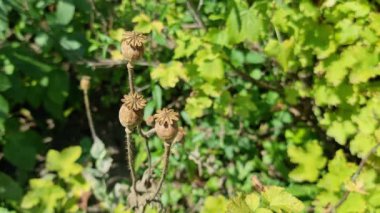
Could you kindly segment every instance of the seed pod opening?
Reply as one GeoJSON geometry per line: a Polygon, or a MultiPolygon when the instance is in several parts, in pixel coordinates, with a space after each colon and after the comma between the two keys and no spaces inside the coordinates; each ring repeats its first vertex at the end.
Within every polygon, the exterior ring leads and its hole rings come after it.
{"type": "Polygon", "coordinates": [[[155,127],[156,133],[158,137],[166,142],[172,142],[172,141],[176,136],[178,132],[178,126],[177,122],[179,118],[178,117],[178,113],[171,109],[163,108],[165,109],[160,110],[154,115],[155,121],[155,127]]]}
{"type": "Polygon", "coordinates": [[[142,34],[136,32],[130,31],[124,33],[123,36],[121,43],[121,50],[123,57],[129,61],[130,62],[132,62],[138,59],[143,55],[144,49],[144,42],[146,41],[146,37],[142,34]]]}
{"type": "Polygon", "coordinates": [[[142,95],[135,93],[132,94],[126,95],[125,94],[123,99],[122,100],[123,103],[119,111],[119,118],[121,125],[125,127],[125,128],[132,129],[136,127],[137,125],[141,123],[143,116],[143,110],[146,105],[146,100],[144,99],[142,95]]]}

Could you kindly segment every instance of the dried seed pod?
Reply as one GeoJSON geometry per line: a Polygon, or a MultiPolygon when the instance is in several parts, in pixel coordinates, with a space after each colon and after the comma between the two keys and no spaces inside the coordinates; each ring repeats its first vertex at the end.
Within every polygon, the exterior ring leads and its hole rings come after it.
{"type": "Polygon", "coordinates": [[[119,119],[121,124],[126,128],[130,129],[130,130],[134,128],[139,124],[141,123],[143,116],[143,110],[146,104],[146,100],[139,94],[135,93],[127,95],[124,95],[124,97],[122,100],[123,103],[119,111],[119,119]]]}
{"type": "Polygon", "coordinates": [[[146,41],[146,37],[142,34],[135,32],[131,31],[127,31],[129,32],[124,33],[123,36],[121,43],[121,50],[123,57],[129,61],[129,62],[133,62],[141,57],[144,51],[144,42],[146,41]]]}
{"type": "Polygon", "coordinates": [[[90,87],[90,79],[92,79],[88,76],[82,76],[80,82],[80,89],[84,91],[88,91],[90,87]]]}
{"type": "Polygon", "coordinates": [[[164,108],[164,109],[158,111],[154,116],[155,121],[155,125],[154,127],[156,131],[156,133],[158,137],[166,142],[170,143],[176,136],[178,132],[178,126],[177,122],[179,118],[178,117],[178,113],[171,109],[164,108]]]}

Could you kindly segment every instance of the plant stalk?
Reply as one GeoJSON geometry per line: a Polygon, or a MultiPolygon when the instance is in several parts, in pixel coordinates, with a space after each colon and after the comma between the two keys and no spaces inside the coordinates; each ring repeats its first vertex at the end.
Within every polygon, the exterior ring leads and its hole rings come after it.
{"type": "Polygon", "coordinates": [[[152,198],[150,199],[154,199],[157,196],[161,189],[167,173],[169,162],[170,153],[171,149],[171,144],[165,142],[165,146],[164,161],[164,168],[163,166],[161,177],[158,186],[155,191],[152,198]]]}
{"type": "Polygon", "coordinates": [[[132,143],[131,134],[130,132],[126,131],[126,137],[127,155],[128,165],[130,170],[130,174],[132,181],[132,189],[133,189],[135,193],[137,193],[136,184],[136,176],[134,168],[133,159],[132,143]]]}
{"type": "Polygon", "coordinates": [[[88,121],[89,126],[91,133],[91,135],[94,142],[97,137],[97,135],[95,129],[91,112],[90,108],[90,104],[88,94],[88,90],[86,89],[87,90],[83,90],[84,100],[86,114],[88,121]]]}
{"type": "Polygon", "coordinates": [[[140,134],[144,139],[147,153],[148,157],[148,165],[149,177],[151,176],[152,172],[152,162],[150,149],[148,140],[148,136],[145,134],[143,132],[140,125],[138,126],[137,127],[140,134]]]}
{"type": "Polygon", "coordinates": [[[133,79],[134,81],[134,67],[132,63],[130,62],[129,61],[127,65],[128,75],[128,79],[130,92],[132,95],[135,91],[134,84],[133,79]]]}

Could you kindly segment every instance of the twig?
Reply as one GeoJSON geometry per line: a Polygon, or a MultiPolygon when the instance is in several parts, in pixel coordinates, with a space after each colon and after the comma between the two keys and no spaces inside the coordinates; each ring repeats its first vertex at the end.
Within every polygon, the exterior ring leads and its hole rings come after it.
{"type": "Polygon", "coordinates": [[[93,141],[95,141],[97,137],[97,135],[95,129],[91,112],[90,108],[90,104],[88,95],[88,91],[86,90],[84,90],[83,93],[84,97],[84,101],[86,114],[88,120],[88,124],[91,132],[91,134],[93,141]]]}
{"type": "Polygon", "coordinates": [[[156,131],[153,127],[151,130],[150,128],[150,130],[146,132],[141,129],[141,135],[144,137],[148,138],[154,135],[156,131]]]}
{"type": "Polygon", "coordinates": [[[205,29],[205,26],[201,18],[200,17],[200,16],[194,8],[192,4],[189,0],[187,0],[186,4],[191,14],[200,28],[205,29]]]}
{"type": "Polygon", "coordinates": [[[130,92],[132,95],[135,91],[134,84],[133,82],[134,78],[133,72],[134,72],[133,68],[134,70],[134,67],[130,61],[127,65],[128,75],[129,86],[130,92]]]}
{"type": "MultiPolygon", "coordinates": [[[[125,65],[127,62],[123,60],[101,59],[103,60],[92,61],[82,60],[78,62],[77,63],[77,64],[82,65],[86,65],[92,68],[92,69],[103,68],[110,68],[112,67],[125,65]]],[[[144,66],[156,66],[160,63],[158,62],[153,62],[141,61],[137,61],[139,62],[134,62],[135,65],[144,66]]]]}
{"type": "Polygon", "coordinates": [[[84,102],[87,119],[93,141],[95,141],[98,137],[95,130],[93,119],[90,107],[90,103],[89,98],[88,91],[90,87],[90,77],[88,76],[83,76],[81,79],[80,83],[80,87],[83,92],[84,102]]]}
{"type": "MultiPolygon", "coordinates": [[[[359,176],[370,156],[375,153],[380,146],[380,143],[377,143],[367,154],[361,161],[358,168],[354,174],[352,175],[351,180],[353,182],[357,181],[356,180],[359,176]]],[[[337,208],[338,208],[345,202],[348,197],[350,193],[351,192],[347,190],[344,194],[343,196],[331,211],[334,212],[335,212],[337,208]]]]}
{"type": "Polygon", "coordinates": [[[140,134],[144,139],[147,153],[148,157],[148,179],[147,177],[148,181],[150,176],[151,176],[152,172],[152,163],[151,154],[149,146],[148,138],[147,134],[144,134],[142,130],[140,125],[138,126],[137,127],[138,131],[140,134]]]}
{"type": "MultiPolygon", "coordinates": [[[[102,31],[105,33],[107,33],[107,22],[105,18],[103,16],[97,9],[95,5],[95,4],[94,0],[88,0],[89,4],[90,2],[91,8],[92,10],[95,14],[100,20],[102,23],[102,31]]],[[[93,18],[94,20],[92,13],[91,15],[91,27],[93,24],[93,20],[94,22],[93,18]]]]}
{"type": "Polygon", "coordinates": [[[132,182],[132,189],[133,189],[135,193],[137,193],[136,184],[136,175],[134,170],[133,159],[132,142],[131,137],[131,133],[126,131],[126,138],[127,154],[128,166],[129,166],[132,182]]]}
{"type": "Polygon", "coordinates": [[[165,146],[164,161],[164,165],[161,176],[160,180],[155,192],[154,193],[152,198],[150,199],[154,199],[157,196],[160,191],[166,176],[168,168],[170,154],[171,144],[165,142],[165,146]]]}

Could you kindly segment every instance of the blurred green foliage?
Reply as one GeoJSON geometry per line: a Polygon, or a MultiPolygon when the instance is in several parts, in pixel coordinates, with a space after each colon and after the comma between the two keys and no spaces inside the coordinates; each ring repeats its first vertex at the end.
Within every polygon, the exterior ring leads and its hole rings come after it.
{"type": "MultiPolygon", "coordinates": [[[[136,84],[140,92],[150,98],[144,113],[145,118],[164,106],[169,106],[179,111],[187,133],[185,142],[174,147],[167,180],[162,191],[162,202],[172,212],[200,211],[205,212],[270,212],[329,211],[350,191],[346,199],[336,212],[380,212],[380,150],[375,151],[367,160],[369,151],[380,141],[379,121],[380,25],[380,1],[358,0],[272,0],[186,1],[124,0],[0,0],[0,212],[128,212],[125,208],[130,182],[125,161],[123,130],[118,122],[117,115],[121,97],[127,91],[126,72],[119,45],[123,31],[134,30],[149,35],[143,60],[136,64],[136,84]],[[91,75],[90,97],[95,124],[99,138],[91,140],[78,79],[84,75],[91,75]],[[269,189],[263,193],[253,192],[251,177],[256,175],[269,189]],[[364,168],[354,182],[351,177],[360,167],[364,168]],[[362,159],[367,159],[364,165],[358,165],[362,159]]],[[[147,158],[142,138],[136,137],[136,166],[144,166],[147,158]]],[[[163,145],[155,138],[151,142],[155,162],[163,152],[163,145]]]]}

